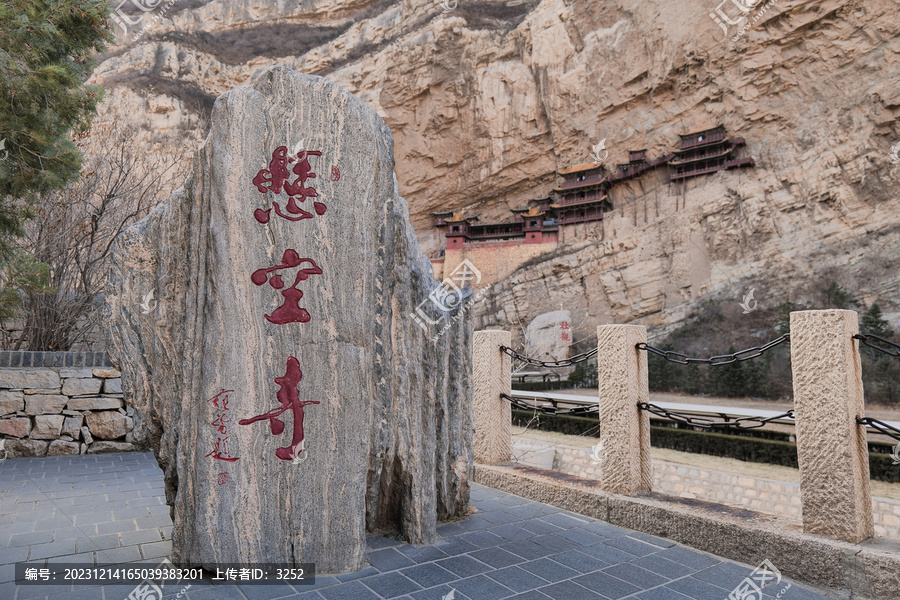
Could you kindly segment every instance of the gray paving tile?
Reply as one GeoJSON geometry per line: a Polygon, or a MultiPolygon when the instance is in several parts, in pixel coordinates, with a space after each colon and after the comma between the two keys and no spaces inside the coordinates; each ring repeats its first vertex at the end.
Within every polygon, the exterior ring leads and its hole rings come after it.
{"type": "Polygon", "coordinates": [[[635,599],[646,600],[691,600],[689,596],[686,596],[671,589],[666,587],[662,587],[644,591],[634,597],[635,599]]]}
{"type": "Polygon", "coordinates": [[[469,556],[462,555],[440,560],[434,563],[454,573],[459,577],[468,577],[483,573],[492,569],[491,568],[469,556]]]}
{"type": "Polygon", "coordinates": [[[495,568],[501,568],[521,563],[526,559],[500,548],[490,548],[471,553],[470,555],[478,560],[495,568]]]}
{"type": "Polygon", "coordinates": [[[531,542],[548,548],[554,551],[554,553],[566,551],[581,546],[572,541],[561,536],[562,532],[561,530],[560,535],[556,534],[552,534],[531,538],[531,542]]]}
{"type": "Polygon", "coordinates": [[[52,542],[53,538],[53,534],[52,531],[43,531],[41,532],[15,534],[9,537],[7,546],[11,548],[52,542]]]}
{"type": "Polygon", "coordinates": [[[437,526],[437,532],[440,536],[445,537],[453,536],[461,534],[469,531],[463,528],[457,523],[445,523],[437,526]]]}
{"type": "Polygon", "coordinates": [[[398,572],[389,573],[365,578],[361,582],[384,598],[391,599],[422,589],[420,585],[398,572]]]}
{"type": "Polygon", "coordinates": [[[371,536],[366,539],[367,546],[371,549],[376,550],[403,545],[401,541],[381,535],[376,536],[371,536]]]}
{"type": "Polygon", "coordinates": [[[335,587],[326,588],[318,591],[326,600],[381,600],[374,592],[357,581],[354,581],[335,587]]]}
{"type": "Polygon", "coordinates": [[[564,529],[569,529],[577,527],[583,527],[591,521],[586,517],[578,517],[578,518],[559,513],[543,516],[539,520],[555,525],[564,529]]]}
{"type": "Polygon", "coordinates": [[[464,554],[471,552],[477,551],[478,547],[454,537],[452,538],[443,538],[438,541],[436,545],[437,548],[448,556],[454,556],[464,554]]]}
{"type": "MultiPolygon", "coordinates": [[[[723,592],[723,588],[709,584],[709,583],[690,577],[686,577],[668,583],[665,587],[675,590],[695,600],[722,600],[723,592]]],[[[723,594],[727,597],[729,591],[726,590],[723,594]]]]}
{"type": "Polygon", "coordinates": [[[508,541],[506,539],[486,531],[476,531],[460,535],[459,539],[464,542],[471,544],[479,548],[488,548],[500,545],[508,541]]]}
{"type": "Polygon", "coordinates": [[[535,559],[548,556],[557,552],[550,548],[537,544],[530,540],[521,540],[501,545],[501,548],[529,560],[535,559]]]}
{"type": "Polygon", "coordinates": [[[294,596],[294,590],[289,585],[283,584],[270,584],[260,585],[245,584],[237,586],[248,600],[274,600],[294,596]]]}
{"type": "Polygon", "coordinates": [[[186,593],[189,600],[245,600],[238,587],[231,585],[217,585],[201,589],[193,588],[186,593]]]}
{"type": "Polygon", "coordinates": [[[500,525],[514,523],[520,521],[522,517],[503,511],[495,511],[488,513],[483,514],[484,519],[496,525],[500,525]]]}
{"type": "Polygon", "coordinates": [[[75,539],[69,539],[71,540],[55,541],[50,543],[34,545],[30,547],[29,560],[35,560],[53,557],[75,554],[75,539]]]}
{"type": "Polygon", "coordinates": [[[577,584],[572,581],[565,581],[554,584],[541,588],[540,592],[555,600],[605,600],[605,597],[600,595],[577,584]]]}
{"type": "Polygon", "coordinates": [[[471,598],[482,600],[499,600],[507,597],[512,594],[512,590],[494,580],[482,575],[477,575],[453,583],[451,587],[471,598]]]}
{"type": "Polygon", "coordinates": [[[337,575],[336,578],[341,582],[346,582],[360,579],[374,575],[378,575],[379,571],[373,567],[368,567],[356,572],[337,575]]]}
{"type": "Polygon", "coordinates": [[[417,563],[423,563],[436,560],[449,556],[434,546],[427,546],[419,547],[407,545],[397,548],[400,552],[412,560],[417,563]]]}
{"type": "Polygon", "coordinates": [[[643,556],[655,553],[660,550],[659,547],[654,546],[630,537],[623,537],[607,540],[603,542],[604,544],[636,556],[643,556]]]}
{"type": "Polygon", "coordinates": [[[97,531],[99,535],[117,533],[131,531],[135,531],[137,527],[135,520],[120,521],[115,521],[97,524],[97,531]]]}
{"type": "Polygon", "coordinates": [[[581,573],[586,573],[596,571],[608,566],[609,564],[596,558],[576,550],[569,551],[549,556],[552,561],[558,562],[581,573]]]}
{"type": "Polygon", "coordinates": [[[435,563],[429,563],[407,568],[399,571],[405,576],[414,581],[423,588],[429,588],[456,580],[458,576],[452,572],[435,563]]]}
{"type": "Polygon", "coordinates": [[[607,538],[581,528],[575,528],[562,531],[554,535],[567,539],[581,546],[587,546],[602,542],[607,538]]]}
{"type": "Polygon", "coordinates": [[[486,531],[501,537],[507,540],[513,541],[531,538],[536,534],[514,524],[505,524],[492,528],[486,531]]]}
{"type": "Polygon", "coordinates": [[[443,600],[453,593],[453,600],[473,600],[461,592],[447,585],[443,585],[413,593],[409,595],[415,600],[443,600]]]}
{"type": "Polygon", "coordinates": [[[369,553],[367,558],[369,563],[378,570],[382,572],[390,571],[414,565],[414,561],[402,554],[395,548],[386,548],[388,549],[377,550],[369,553]]]}
{"type": "Polygon", "coordinates": [[[667,578],[670,579],[676,579],[694,573],[696,570],[690,567],[663,558],[658,554],[653,554],[632,560],[630,563],[667,578]]]}
{"type": "Polygon", "coordinates": [[[633,585],[639,589],[643,590],[663,585],[669,581],[668,579],[632,564],[624,563],[605,568],[601,571],[633,585]]]}
{"type": "Polygon", "coordinates": [[[669,560],[697,569],[705,568],[722,561],[700,553],[679,546],[675,546],[658,552],[658,555],[669,560]]]}
{"type": "Polygon", "coordinates": [[[537,535],[543,535],[550,534],[564,530],[562,528],[547,522],[540,519],[532,519],[530,520],[524,521],[518,524],[518,526],[537,535]]]}
{"type": "Polygon", "coordinates": [[[590,573],[573,579],[574,582],[584,587],[600,594],[608,598],[617,599],[640,591],[640,588],[601,571],[590,573]]]}
{"type": "Polygon", "coordinates": [[[628,533],[629,536],[650,544],[664,548],[675,546],[675,542],[662,538],[634,531],[628,533]]]}
{"type": "Polygon", "coordinates": [[[548,582],[544,579],[517,566],[513,566],[486,573],[485,575],[515,592],[523,592],[545,586],[548,582]]]}
{"type": "Polygon", "coordinates": [[[527,592],[510,597],[509,600],[548,600],[550,597],[537,590],[533,590],[528,592],[527,592]]]}
{"type": "Polygon", "coordinates": [[[582,574],[577,571],[547,558],[541,558],[531,562],[522,563],[519,567],[549,582],[553,583],[572,578],[582,574]]]}

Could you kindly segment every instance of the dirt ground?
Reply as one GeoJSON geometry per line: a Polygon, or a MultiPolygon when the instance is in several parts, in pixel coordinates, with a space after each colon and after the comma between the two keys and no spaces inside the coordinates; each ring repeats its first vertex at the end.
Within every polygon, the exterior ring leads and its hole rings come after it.
{"type": "MultiPolygon", "coordinates": [[[[795,468],[743,461],[735,459],[683,452],[653,447],[650,452],[653,459],[736,474],[795,483],[799,483],[799,470],[795,468]]],[[[553,432],[526,430],[521,427],[513,427],[514,439],[521,438],[577,447],[592,448],[597,442],[597,438],[593,437],[569,435],[553,432]]],[[[871,481],[871,491],[873,496],[900,500],[900,484],[887,483],[879,481],[871,481]]],[[[661,401],[676,401],[672,400],[657,399],[661,401]]]]}

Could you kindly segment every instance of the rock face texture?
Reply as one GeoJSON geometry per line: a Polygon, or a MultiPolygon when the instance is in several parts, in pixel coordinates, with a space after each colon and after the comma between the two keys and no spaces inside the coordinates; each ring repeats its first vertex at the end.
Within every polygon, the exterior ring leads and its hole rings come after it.
{"type": "Polygon", "coordinates": [[[185,185],[126,233],[115,250],[110,297],[112,335],[123,370],[122,383],[135,405],[135,438],[152,446],[165,473],[167,501],[174,508],[173,557],[179,563],[316,563],[320,572],[354,571],[362,567],[366,530],[395,530],[415,544],[436,539],[436,521],[466,512],[472,461],[471,324],[466,314],[447,315],[450,325],[434,342],[412,316],[438,285],[409,225],[406,202],[397,193],[391,134],[376,112],[330,81],[276,67],[262,73],[254,83],[221,95],[212,111],[211,132],[185,185]],[[142,314],[140,300],[152,290],[159,302],[155,312],[142,314]]]}
{"type": "Polygon", "coordinates": [[[900,246],[900,164],[892,164],[890,148],[900,140],[900,25],[894,1],[874,0],[864,5],[844,0],[762,3],[748,17],[753,26],[737,40],[738,26],[724,32],[712,17],[719,2],[553,0],[514,2],[462,2],[448,12],[435,0],[286,3],[264,0],[253,2],[200,1],[156,11],[98,66],[93,79],[111,88],[109,99],[158,135],[200,144],[204,129],[196,125],[218,94],[246,82],[264,66],[280,63],[334,80],[376,109],[392,130],[396,142],[397,178],[422,246],[434,258],[444,242],[432,225],[432,211],[467,210],[489,222],[510,220],[509,208],[546,194],[555,182],[554,170],[587,161],[592,146],[605,139],[608,166],[626,161],[628,149],[646,148],[653,158],[672,150],[679,134],[723,122],[730,135],[744,137],[756,168],[695,178],[678,187],[656,176],[644,176],[620,188],[605,222],[567,227],[557,252],[529,264],[495,285],[478,326],[524,327],[536,315],[565,306],[579,325],[575,340],[593,337],[596,324],[640,321],[650,326],[676,322],[712,293],[739,301],[755,282],[760,303],[804,300],[793,293],[808,280],[807,274],[833,268],[833,277],[866,305],[878,299],[894,324],[900,326],[900,278],[882,262],[900,246]]]}
{"type": "Polygon", "coordinates": [[[571,313],[567,310],[560,310],[540,315],[530,322],[525,332],[525,352],[528,356],[545,361],[558,361],[568,358],[571,344],[571,313]]]}

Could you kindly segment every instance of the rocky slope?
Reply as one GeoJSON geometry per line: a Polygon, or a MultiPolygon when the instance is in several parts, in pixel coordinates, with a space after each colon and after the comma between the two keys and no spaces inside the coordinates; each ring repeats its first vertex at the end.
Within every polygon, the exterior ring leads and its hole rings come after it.
{"type": "MultiPolygon", "coordinates": [[[[696,178],[678,189],[659,178],[645,177],[618,194],[616,212],[600,229],[586,229],[545,260],[536,260],[495,286],[478,312],[483,324],[523,327],[539,313],[566,307],[579,325],[574,339],[585,339],[597,323],[635,320],[664,324],[679,320],[696,302],[715,295],[739,300],[751,285],[766,287],[760,303],[802,299],[824,276],[842,282],[863,303],[878,300],[895,321],[900,314],[900,278],[896,272],[900,230],[900,165],[891,163],[891,146],[900,140],[900,13],[897,0],[785,0],[750,11],[750,29],[741,37],[733,25],[726,35],[711,17],[717,2],[538,0],[499,2],[408,0],[397,2],[303,0],[299,5],[268,0],[181,0],[146,14],[161,17],[152,26],[138,27],[102,60],[93,79],[110,87],[110,102],[124,107],[159,140],[201,140],[205,115],[217,95],[249,80],[264,67],[278,63],[333,79],[377,110],[394,133],[398,180],[422,245],[435,256],[443,243],[431,226],[431,211],[465,208],[487,220],[509,220],[508,208],[545,194],[555,182],[554,170],[587,160],[591,145],[605,138],[610,162],[625,162],[627,150],[646,147],[653,157],[671,150],[679,133],[724,123],[730,135],[744,136],[756,168],[696,178]]],[[[731,17],[737,12],[730,3],[717,5],[731,17]]]]}

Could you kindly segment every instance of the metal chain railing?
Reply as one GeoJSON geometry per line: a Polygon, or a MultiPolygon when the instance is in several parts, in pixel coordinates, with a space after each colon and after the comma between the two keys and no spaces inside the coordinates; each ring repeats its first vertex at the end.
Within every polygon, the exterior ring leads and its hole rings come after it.
{"type": "Polygon", "coordinates": [[[863,344],[869,347],[891,356],[900,357],[900,344],[895,343],[884,338],[870,334],[857,334],[852,337],[858,340],[863,344]],[[885,346],[877,345],[879,344],[883,344],[885,346]],[[873,343],[874,339],[877,343],[873,343]]]}
{"type": "Polygon", "coordinates": [[[587,352],[565,359],[557,361],[544,361],[529,357],[505,346],[500,346],[501,351],[505,353],[514,359],[529,365],[547,368],[561,368],[568,367],[587,360],[595,356],[598,351],[596,347],[587,352]]]}
{"type": "Polygon", "coordinates": [[[794,411],[790,410],[781,414],[769,417],[755,416],[738,418],[732,421],[716,421],[710,418],[686,415],[669,410],[650,403],[639,403],[638,408],[664,418],[694,426],[706,429],[726,428],[739,429],[752,429],[762,427],[771,422],[784,419],[794,419],[794,411]]]}
{"type": "Polygon", "coordinates": [[[708,358],[697,358],[691,357],[672,351],[667,351],[654,347],[642,342],[636,345],[637,348],[661,356],[666,360],[679,364],[689,364],[693,363],[714,365],[723,365],[755,358],[759,357],[766,351],[790,340],[790,334],[786,333],[780,337],[771,341],[764,345],[750,348],[727,355],[715,356],[708,358]]]}
{"type": "Polygon", "coordinates": [[[881,433],[894,439],[900,441],[900,429],[882,421],[869,417],[859,417],[856,419],[858,424],[869,426],[881,433]]]}
{"type": "Polygon", "coordinates": [[[569,408],[560,408],[555,403],[550,405],[538,404],[526,398],[517,397],[506,394],[500,394],[501,398],[505,399],[511,403],[512,407],[524,410],[536,410],[545,414],[549,414],[575,416],[581,416],[594,414],[598,414],[599,410],[599,405],[588,405],[569,408]]]}

